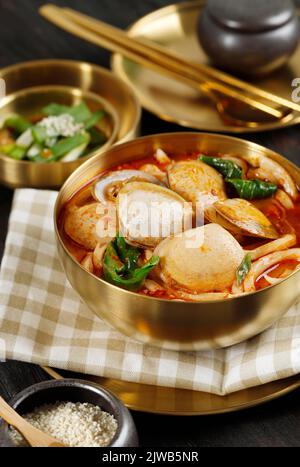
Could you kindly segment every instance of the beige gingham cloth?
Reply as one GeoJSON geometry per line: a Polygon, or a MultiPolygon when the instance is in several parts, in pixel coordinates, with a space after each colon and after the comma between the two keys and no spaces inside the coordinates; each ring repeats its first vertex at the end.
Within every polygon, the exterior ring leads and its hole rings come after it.
{"type": "Polygon", "coordinates": [[[157,349],[126,338],[96,317],[82,302],[66,280],[56,253],[52,215],[57,192],[25,189],[16,191],[9,226],[4,256],[2,261],[0,279],[0,357],[18,360],[95,375],[148,384],[191,389],[219,394],[224,394],[300,373],[300,299],[277,324],[259,336],[227,349],[203,352],[179,352],[157,349]]]}

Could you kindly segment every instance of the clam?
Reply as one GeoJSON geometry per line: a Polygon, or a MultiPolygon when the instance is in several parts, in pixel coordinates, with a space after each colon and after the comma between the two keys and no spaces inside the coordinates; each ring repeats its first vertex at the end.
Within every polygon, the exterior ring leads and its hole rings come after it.
{"type": "Polygon", "coordinates": [[[239,233],[245,235],[271,239],[275,239],[279,237],[278,232],[266,216],[250,202],[243,199],[235,198],[216,202],[213,207],[216,212],[215,222],[221,219],[221,224],[233,233],[239,233]]]}
{"type": "Polygon", "coordinates": [[[74,241],[88,250],[94,250],[98,244],[102,245],[109,242],[115,235],[116,227],[116,220],[113,216],[109,217],[104,207],[99,203],[94,202],[90,204],[79,207],[77,206],[72,206],[66,213],[64,225],[64,229],[67,235],[74,241]]]}
{"type": "Polygon", "coordinates": [[[105,175],[99,180],[95,184],[93,190],[93,194],[96,200],[100,201],[101,203],[106,204],[110,201],[115,201],[119,191],[124,185],[130,181],[146,181],[154,184],[158,184],[163,185],[163,183],[156,177],[144,171],[138,170],[120,170],[111,172],[105,175]]]}
{"type": "Polygon", "coordinates": [[[192,160],[188,161],[182,161],[169,166],[167,173],[170,188],[179,194],[186,200],[192,202],[194,206],[198,203],[203,203],[205,208],[218,200],[223,200],[227,199],[223,177],[212,167],[200,161],[192,160]]]}
{"type": "Polygon", "coordinates": [[[130,182],[123,186],[118,195],[117,200],[117,209],[119,224],[119,231],[131,245],[147,248],[153,248],[163,239],[191,227],[192,221],[192,209],[181,196],[165,187],[146,182],[130,182]]]}
{"type": "Polygon", "coordinates": [[[208,222],[217,224],[221,226],[232,233],[235,237],[241,235],[241,229],[236,226],[227,220],[221,215],[220,215],[217,211],[213,204],[212,206],[207,207],[205,211],[205,217],[208,222]]]}
{"type": "Polygon", "coordinates": [[[164,283],[169,288],[186,291],[194,293],[217,292],[223,292],[229,289],[232,285],[235,279],[236,272],[244,257],[245,253],[241,246],[229,232],[217,224],[208,224],[197,228],[188,230],[171,238],[167,238],[158,245],[154,251],[154,254],[160,256],[160,262],[154,271],[157,279],[164,283]]]}

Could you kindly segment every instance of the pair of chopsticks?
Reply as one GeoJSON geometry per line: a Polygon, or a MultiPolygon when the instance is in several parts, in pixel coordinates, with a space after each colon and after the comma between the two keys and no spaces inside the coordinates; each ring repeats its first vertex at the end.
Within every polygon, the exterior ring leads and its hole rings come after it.
{"type": "Polygon", "coordinates": [[[224,95],[237,100],[279,119],[284,117],[287,109],[300,112],[300,105],[252,85],[218,70],[205,65],[187,61],[176,54],[152,42],[131,38],[126,32],[101,21],[92,18],[69,8],[63,8],[48,4],[40,8],[41,15],[63,29],[83,39],[112,51],[117,52],[132,60],[176,79],[196,89],[222,93],[224,95]]]}

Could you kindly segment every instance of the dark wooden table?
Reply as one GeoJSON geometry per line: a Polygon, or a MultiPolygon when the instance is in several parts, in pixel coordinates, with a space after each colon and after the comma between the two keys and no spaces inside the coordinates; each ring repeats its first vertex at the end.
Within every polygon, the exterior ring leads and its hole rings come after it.
{"type": "MultiPolygon", "coordinates": [[[[133,414],[136,422],[142,446],[181,446],[190,447],[213,446],[300,446],[300,392],[297,391],[281,399],[253,409],[226,415],[210,417],[181,417],[153,416],[140,413],[133,414]]],[[[37,11],[38,7],[45,2],[41,0],[0,0],[0,67],[26,60],[42,58],[66,58],[90,61],[109,67],[109,57],[108,53],[60,31],[39,17],[37,11]]],[[[58,5],[69,5],[90,14],[123,28],[139,17],[159,7],[171,3],[165,0],[72,0],[72,2],[54,1],[58,5]]],[[[0,394],[8,399],[26,386],[47,378],[41,369],[33,365],[10,361],[0,364],[0,394]]],[[[264,134],[258,134],[245,137],[278,151],[300,165],[300,135],[299,126],[264,134]]],[[[13,192],[0,186],[0,254],[2,256],[13,192]]],[[[142,126],[142,134],[179,130],[179,127],[161,121],[144,111],[142,126]]]]}

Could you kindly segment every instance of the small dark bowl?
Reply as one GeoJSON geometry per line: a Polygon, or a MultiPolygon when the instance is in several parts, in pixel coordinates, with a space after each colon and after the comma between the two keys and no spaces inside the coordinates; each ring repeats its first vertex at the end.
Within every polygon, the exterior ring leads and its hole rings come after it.
{"type": "MultiPolygon", "coordinates": [[[[9,403],[16,411],[22,415],[30,412],[35,408],[47,403],[55,403],[56,401],[87,402],[98,406],[115,417],[118,423],[118,429],[109,447],[138,447],[138,438],[135,425],[131,415],[127,408],[113,394],[96,384],[82,380],[76,379],[63,379],[61,380],[51,380],[32,385],[16,395],[9,403]]],[[[15,447],[14,443],[10,439],[8,432],[9,429],[8,424],[3,421],[0,424],[0,447],[15,447]]]]}

